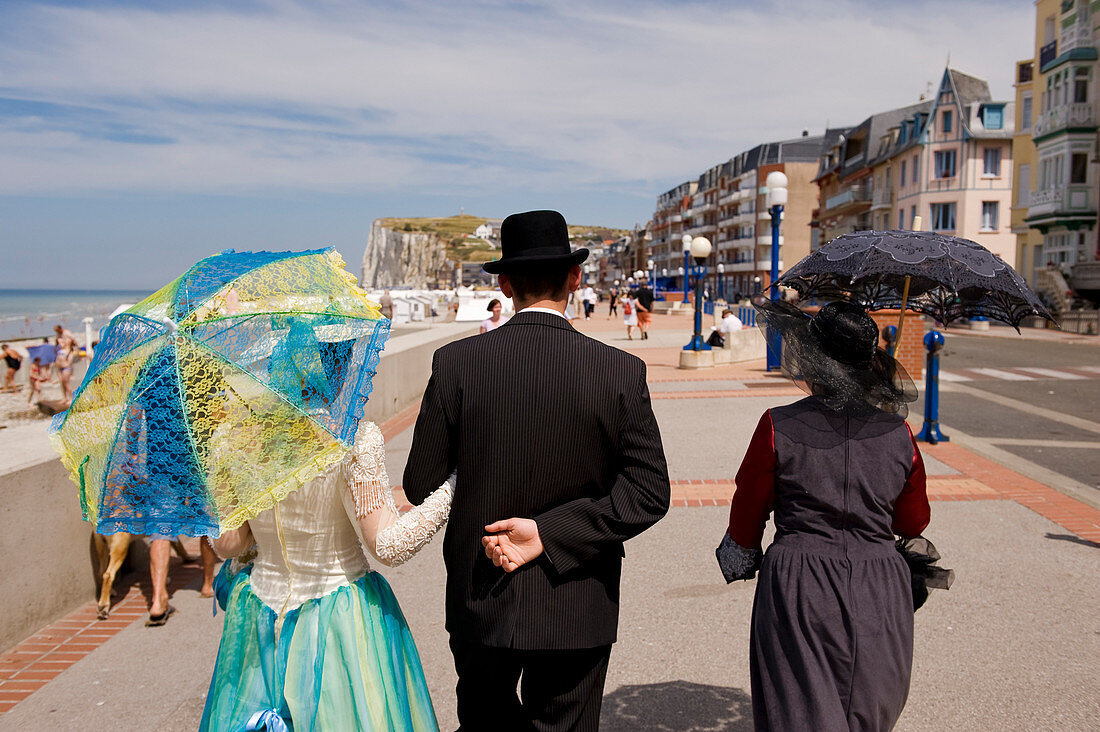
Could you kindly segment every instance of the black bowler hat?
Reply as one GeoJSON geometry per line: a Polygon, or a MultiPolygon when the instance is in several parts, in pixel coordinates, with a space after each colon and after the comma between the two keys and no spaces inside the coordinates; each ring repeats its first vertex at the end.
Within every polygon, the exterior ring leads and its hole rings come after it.
{"type": "Polygon", "coordinates": [[[590,252],[585,247],[574,251],[570,249],[568,230],[565,219],[558,211],[542,210],[514,214],[505,218],[501,226],[501,241],[502,255],[501,259],[483,264],[483,271],[492,274],[506,273],[518,270],[523,271],[553,267],[569,267],[585,262],[590,252]]]}

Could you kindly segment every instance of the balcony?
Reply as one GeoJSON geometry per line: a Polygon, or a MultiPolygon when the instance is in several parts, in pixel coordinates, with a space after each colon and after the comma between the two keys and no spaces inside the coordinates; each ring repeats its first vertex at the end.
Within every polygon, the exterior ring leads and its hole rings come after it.
{"type": "Polygon", "coordinates": [[[1057,54],[1057,41],[1056,40],[1045,45],[1040,48],[1039,62],[1040,70],[1048,63],[1056,58],[1057,54]]]}
{"type": "Polygon", "coordinates": [[[718,205],[726,205],[735,202],[735,198],[734,198],[738,191],[735,191],[725,195],[718,199],[718,205]]]}
{"type": "Polygon", "coordinates": [[[1033,125],[1033,141],[1062,130],[1071,128],[1086,131],[1094,131],[1096,126],[1091,103],[1077,103],[1056,107],[1040,115],[1033,125]]]}
{"type": "Polygon", "coordinates": [[[753,271],[756,267],[755,262],[751,261],[744,261],[746,262],[728,263],[725,264],[725,270],[727,274],[740,272],[753,271]]]}
{"type": "Polygon", "coordinates": [[[710,202],[700,202],[702,203],[693,204],[691,211],[692,215],[702,214],[715,209],[715,204],[710,202]]]}
{"type": "Polygon", "coordinates": [[[827,199],[825,203],[825,210],[830,213],[836,213],[846,209],[855,209],[870,204],[872,200],[872,186],[868,184],[857,184],[827,199]]]}
{"type": "MultiPolygon", "coordinates": [[[[758,246],[770,246],[772,243],[772,239],[771,235],[757,237],[756,242],[758,246]]],[[[779,237],[779,244],[783,246],[784,238],[781,234],[779,237]]]]}
{"type": "Polygon", "coordinates": [[[681,214],[674,214],[668,218],[669,223],[677,223],[681,222],[683,218],[681,214]]]}
{"type": "Polygon", "coordinates": [[[1093,48],[1092,29],[1092,24],[1087,21],[1083,22],[1079,21],[1068,27],[1062,29],[1060,35],[1061,53],[1064,54],[1079,48],[1093,48]]]}
{"type": "Polygon", "coordinates": [[[892,208],[894,203],[892,190],[877,190],[873,192],[872,201],[872,209],[877,209],[892,208]]]}
{"type": "Polygon", "coordinates": [[[729,217],[723,218],[718,221],[718,227],[727,227],[735,224],[736,222],[737,216],[733,216],[729,217]]]}

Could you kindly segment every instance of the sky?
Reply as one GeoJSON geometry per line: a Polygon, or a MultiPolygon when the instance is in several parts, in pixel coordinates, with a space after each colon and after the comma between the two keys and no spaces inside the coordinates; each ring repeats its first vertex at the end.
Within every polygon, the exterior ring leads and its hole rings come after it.
{"type": "Polygon", "coordinates": [[[503,215],[538,208],[558,208],[571,223],[628,228],[648,221],[660,193],[757,144],[857,123],[872,113],[916,102],[941,77],[945,64],[989,81],[995,99],[1012,99],[1014,63],[1032,54],[1035,9],[1029,0],[802,0],[741,2],[489,0],[413,1],[322,0],[30,2],[0,1],[0,288],[154,288],[178,275],[197,259],[224,250],[282,250],[334,245],[357,273],[373,219],[385,216],[503,215]]]}

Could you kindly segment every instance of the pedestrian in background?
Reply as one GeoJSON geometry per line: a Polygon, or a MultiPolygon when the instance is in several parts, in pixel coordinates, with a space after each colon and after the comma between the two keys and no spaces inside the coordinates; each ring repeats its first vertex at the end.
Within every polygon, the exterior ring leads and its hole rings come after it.
{"type": "Polygon", "coordinates": [[[609,293],[609,313],[606,319],[609,319],[613,316],[617,315],[618,307],[619,295],[617,287],[612,287],[609,293]]]}
{"type": "Polygon", "coordinates": [[[387,289],[379,299],[379,303],[383,315],[388,319],[392,321],[393,315],[393,299],[390,290],[387,289]]]}
{"type": "Polygon", "coordinates": [[[486,309],[493,314],[481,322],[479,331],[480,335],[493,330],[508,322],[509,319],[501,315],[502,309],[502,304],[499,299],[493,298],[486,309]]]}
{"type": "Polygon", "coordinates": [[[644,283],[636,289],[635,297],[638,304],[638,324],[642,339],[648,339],[648,326],[651,321],[651,314],[655,297],[651,289],[644,283]]]}

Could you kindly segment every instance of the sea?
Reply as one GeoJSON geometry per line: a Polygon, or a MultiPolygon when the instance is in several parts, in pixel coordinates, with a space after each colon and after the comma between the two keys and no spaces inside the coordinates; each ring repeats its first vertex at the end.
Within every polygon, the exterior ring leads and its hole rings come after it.
{"type": "Polygon", "coordinates": [[[148,290],[94,290],[0,289],[0,341],[54,337],[54,326],[59,324],[73,332],[83,342],[84,318],[92,318],[93,339],[98,339],[98,330],[106,325],[110,316],[120,305],[137,303],[152,292],[148,290]]]}

